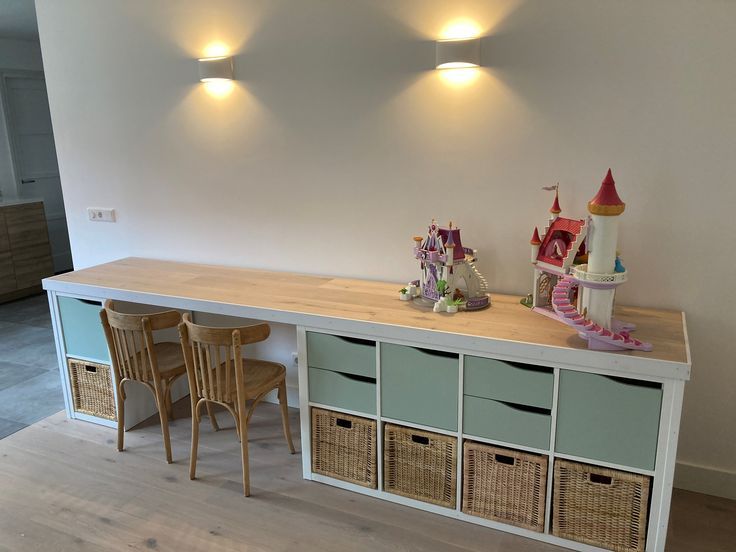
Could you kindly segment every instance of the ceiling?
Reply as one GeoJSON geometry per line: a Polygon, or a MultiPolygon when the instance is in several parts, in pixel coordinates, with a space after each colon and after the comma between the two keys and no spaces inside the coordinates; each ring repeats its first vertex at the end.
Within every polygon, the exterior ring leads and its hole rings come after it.
{"type": "Polygon", "coordinates": [[[0,0],[0,38],[9,38],[31,40],[38,40],[38,31],[34,0],[0,0]]]}

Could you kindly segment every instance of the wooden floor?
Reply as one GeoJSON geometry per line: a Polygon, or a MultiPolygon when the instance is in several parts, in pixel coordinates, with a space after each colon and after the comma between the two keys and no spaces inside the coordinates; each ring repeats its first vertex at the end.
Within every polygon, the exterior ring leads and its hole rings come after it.
{"type": "MultiPolygon", "coordinates": [[[[205,419],[202,427],[197,481],[188,480],[189,418],[175,419],[171,429],[174,464],[166,465],[158,425],[151,420],[126,434],[126,452],[115,451],[115,431],[88,423],[67,420],[61,412],[0,440],[0,552],[135,550],[186,551],[208,550],[237,551],[357,551],[361,550],[542,552],[560,549],[548,545],[382,501],[301,479],[301,455],[289,455],[281,432],[278,408],[264,403],[256,411],[250,428],[252,497],[242,497],[238,442],[225,412],[219,412],[218,419],[225,428],[214,434],[205,419]]],[[[679,552],[736,551],[736,502],[676,490],[667,550],[679,552]]],[[[182,416],[188,415],[185,400],[175,406],[182,416]]],[[[297,436],[298,412],[292,411],[292,426],[297,436]]]]}

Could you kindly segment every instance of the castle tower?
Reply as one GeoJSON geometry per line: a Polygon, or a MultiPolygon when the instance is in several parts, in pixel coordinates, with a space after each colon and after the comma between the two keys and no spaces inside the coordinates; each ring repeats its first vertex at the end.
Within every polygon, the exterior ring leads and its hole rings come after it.
{"type": "Polygon", "coordinates": [[[589,254],[588,265],[588,272],[606,274],[614,272],[617,245],[618,229],[618,216],[624,212],[625,205],[617,193],[610,168],[596,196],[588,202],[588,210],[591,215],[593,231],[590,243],[588,245],[589,254]]]}
{"type": "Polygon", "coordinates": [[[537,227],[535,227],[533,235],[530,241],[531,247],[531,260],[532,264],[536,264],[539,251],[541,243],[541,241],[537,227]]]}
{"type": "MultiPolygon", "coordinates": [[[[587,272],[597,274],[614,274],[618,233],[618,216],[624,212],[625,205],[617,193],[610,168],[596,196],[588,202],[588,210],[591,216],[592,236],[589,232],[588,252],[589,252],[587,272]]],[[[610,329],[615,289],[584,289],[583,308],[587,308],[588,318],[606,328],[610,329]]]]}
{"type": "Polygon", "coordinates": [[[550,222],[554,221],[558,217],[561,212],[558,195],[558,190],[559,189],[555,188],[555,197],[552,205],[550,209],[550,222]]]}

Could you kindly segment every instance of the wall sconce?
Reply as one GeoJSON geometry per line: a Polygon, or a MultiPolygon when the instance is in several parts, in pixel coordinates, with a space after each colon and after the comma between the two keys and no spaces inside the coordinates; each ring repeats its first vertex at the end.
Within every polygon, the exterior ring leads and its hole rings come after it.
{"type": "Polygon", "coordinates": [[[231,81],[233,78],[233,58],[229,56],[221,56],[217,57],[201,58],[198,60],[200,81],[206,83],[216,81],[231,81]]]}
{"type": "Polygon", "coordinates": [[[480,38],[466,38],[464,39],[456,39],[440,40],[436,42],[436,69],[444,69],[471,68],[480,66],[480,38]]]}

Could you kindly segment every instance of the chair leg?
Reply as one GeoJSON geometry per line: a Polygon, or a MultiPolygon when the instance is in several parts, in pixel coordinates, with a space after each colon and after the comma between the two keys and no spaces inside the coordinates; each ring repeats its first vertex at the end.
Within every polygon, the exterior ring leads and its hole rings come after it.
{"type": "Polygon", "coordinates": [[[171,390],[173,382],[169,381],[166,386],[165,400],[166,402],[167,415],[169,420],[172,421],[174,420],[174,414],[173,407],[172,394],[171,390]]]}
{"type": "Polygon", "coordinates": [[[295,454],[295,449],[292,440],[289,423],[288,414],[288,405],[285,381],[282,381],[278,387],[278,397],[281,408],[283,429],[286,440],[291,454],[295,454]]]}
{"type": "Polygon", "coordinates": [[[170,437],[169,433],[168,416],[166,412],[165,399],[162,393],[160,391],[156,393],[156,401],[159,413],[164,444],[166,455],[166,459],[167,463],[172,464],[172,459],[170,437]]]}
{"type": "Polygon", "coordinates": [[[190,471],[189,475],[191,480],[195,479],[199,433],[199,422],[200,422],[197,403],[192,400],[192,432],[190,458],[190,471]]]}
{"type": "Polygon", "coordinates": [[[243,484],[244,496],[250,496],[249,465],[248,447],[247,428],[247,424],[242,413],[239,416],[238,424],[240,427],[240,436],[243,479],[243,484]]]}
{"type": "Polygon", "coordinates": [[[117,451],[124,451],[124,401],[125,403],[123,386],[125,382],[121,382],[118,387],[117,400],[117,451]]]}
{"type": "Polygon", "coordinates": [[[207,414],[211,424],[214,431],[219,431],[219,426],[213,411],[211,403],[208,401],[204,404],[206,404],[207,414]]]}

